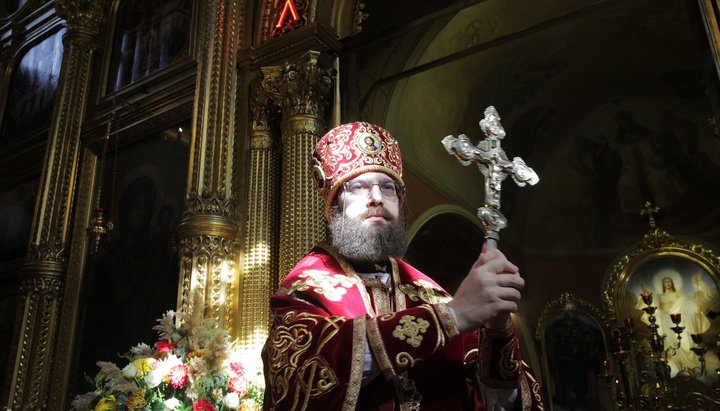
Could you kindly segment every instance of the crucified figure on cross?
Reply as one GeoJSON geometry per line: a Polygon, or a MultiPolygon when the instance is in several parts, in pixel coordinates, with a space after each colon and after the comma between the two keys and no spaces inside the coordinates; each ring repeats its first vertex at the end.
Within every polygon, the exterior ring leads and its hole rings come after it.
{"type": "Polygon", "coordinates": [[[505,136],[505,131],[500,123],[500,116],[492,105],[485,109],[484,119],[479,122],[480,127],[486,138],[480,141],[475,147],[466,135],[462,134],[457,137],[449,135],[442,139],[442,143],[447,151],[458,159],[465,167],[475,161],[484,177],[485,201],[484,206],[478,209],[478,215],[484,228],[488,251],[495,248],[499,239],[499,230],[507,226],[507,221],[500,209],[501,183],[509,174],[518,186],[533,185],[538,182],[539,178],[533,169],[526,165],[520,157],[515,157],[510,161],[501,146],[501,141],[505,136]]]}

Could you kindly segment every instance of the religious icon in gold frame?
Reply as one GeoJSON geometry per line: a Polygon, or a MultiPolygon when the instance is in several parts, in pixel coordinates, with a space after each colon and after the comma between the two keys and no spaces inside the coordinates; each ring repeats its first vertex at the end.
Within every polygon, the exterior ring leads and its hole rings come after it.
{"type": "Polygon", "coordinates": [[[720,368],[720,319],[714,320],[720,308],[720,260],[712,246],[696,239],[675,237],[656,227],[651,218],[651,231],[637,244],[618,257],[606,275],[603,300],[612,324],[616,327],[611,332],[609,346],[615,360],[616,387],[614,394],[628,405],[665,406],[691,401],[699,401],[706,406],[719,406],[720,380],[715,370],[720,368]]]}

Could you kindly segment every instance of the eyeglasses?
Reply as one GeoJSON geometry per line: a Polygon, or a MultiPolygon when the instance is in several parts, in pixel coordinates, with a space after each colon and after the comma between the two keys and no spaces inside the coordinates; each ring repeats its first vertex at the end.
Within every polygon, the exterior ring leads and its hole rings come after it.
{"type": "Polygon", "coordinates": [[[394,197],[403,193],[405,188],[402,184],[393,180],[386,180],[374,183],[366,180],[354,180],[344,183],[344,191],[354,196],[368,196],[374,186],[378,186],[382,195],[386,197],[394,197]]]}

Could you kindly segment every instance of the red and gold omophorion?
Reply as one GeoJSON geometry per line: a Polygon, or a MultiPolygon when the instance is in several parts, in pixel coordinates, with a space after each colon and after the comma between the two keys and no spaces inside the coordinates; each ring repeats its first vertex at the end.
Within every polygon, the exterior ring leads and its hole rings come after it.
{"type": "Polygon", "coordinates": [[[274,319],[269,337],[263,351],[266,383],[266,409],[275,410],[485,410],[480,385],[496,388],[517,388],[519,410],[543,410],[543,405],[539,385],[521,359],[518,341],[512,329],[500,332],[487,330],[459,334],[446,302],[452,297],[431,279],[400,259],[390,259],[391,286],[373,286],[356,273],[350,264],[328,246],[318,246],[297,264],[270,301],[274,319]],[[382,374],[361,388],[367,343],[382,374]]]}

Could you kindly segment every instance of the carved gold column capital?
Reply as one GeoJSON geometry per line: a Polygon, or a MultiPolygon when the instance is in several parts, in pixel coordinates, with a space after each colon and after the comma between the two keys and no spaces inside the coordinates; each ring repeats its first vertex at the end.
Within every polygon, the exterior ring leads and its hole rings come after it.
{"type": "Polygon", "coordinates": [[[271,133],[271,123],[278,115],[277,107],[267,93],[263,89],[259,88],[254,91],[250,104],[250,110],[252,114],[252,132],[250,138],[250,146],[251,150],[270,150],[273,146],[273,139],[271,133]]]}
{"type": "Polygon", "coordinates": [[[89,45],[95,46],[94,38],[99,32],[107,2],[106,0],[56,0],[56,10],[58,15],[67,21],[68,25],[68,36],[86,36],[91,38],[89,45]]]}
{"type": "Polygon", "coordinates": [[[270,130],[270,123],[276,114],[277,110],[271,98],[266,91],[261,88],[256,88],[253,93],[250,103],[250,110],[252,114],[252,132],[270,130]]]}
{"type": "Polygon", "coordinates": [[[318,59],[320,53],[316,51],[310,51],[294,62],[290,62],[281,67],[262,67],[263,77],[262,86],[265,91],[272,96],[281,108],[284,119],[299,115],[306,115],[323,118],[330,94],[333,77],[333,69],[320,66],[318,59]]]}

